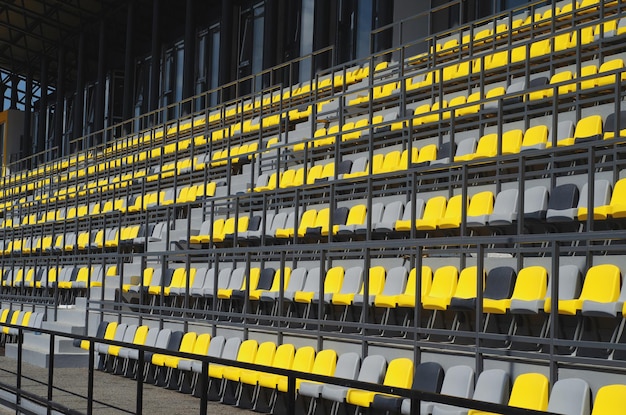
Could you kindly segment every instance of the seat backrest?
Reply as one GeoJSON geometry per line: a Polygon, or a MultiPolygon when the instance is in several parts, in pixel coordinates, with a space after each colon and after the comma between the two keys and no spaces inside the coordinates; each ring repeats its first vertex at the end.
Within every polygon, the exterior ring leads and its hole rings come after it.
{"type": "Polygon", "coordinates": [[[363,268],[359,266],[354,266],[356,267],[351,267],[345,270],[343,279],[339,293],[342,294],[351,294],[359,292],[363,283],[363,268]]]}
{"type": "Polygon", "coordinates": [[[160,331],[158,327],[150,327],[144,340],[143,344],[147,346],[154,347],[155,347],[160,331]]]}
{"type": "MultiPolygon", "coordinates": [[[[459,276],[458,281],[454,295],[455,298],[462,298],[466,299],[471,298],[476,298],[477,294],[477,287],[478,269],[475,265],[470,267],[467,267],[462,270],[459,276]]],[[[483,272],[483,288],[484,286],[484,270],[483,272]]]]}
{"type": "MultiPolygon", "coordinates": [[[[611,186],[608,180],[595,180],[594,184],[593,207],[606,206],[610,201],[610,192],[611,186]]],[[[577,208],[588,208],[588,183],[585,183],[581,190],[577,208]]]]}
{"type": "Polygon", "coordinates": [[[384,385],[402,388],[409,388],[412,383],[414,376],[414,366],[412,360],[407,358],[397,358],[390,361],[386,371],[383,383],[384,385]]]}
{"type": "Polygon", "coordinates": [[[503,213],[511,213],[514,217],[517,215],[518,201],[518,189],[514,188],[503,190],[497,194],[494,203],[493,208],[492,215],[498,216],[503,213]]]}
{"type": "Polygon", "coordinates": [[[302,291],[305,292],[317,292],[319,288],[321,274],[319,266],[309,270],[306,277],[302,291]]]}
{"type": "Polygon", "coordinates": [[[617,408],[623,409],[626,405],[626,385],[620,384],[616,384],[612,385],[607,385],[598,389],[593,405],[592,415],[607,415],[616,413],[617,408]]]}
{"type": "Polygon", "coordinates": [[[272,286],[276,272],[275,268],[265,268],[261,270],[258,282],[257,281],[256,289],[261,290],[269,290],[272,286]]]}
{"type": "Polygon", "coordinates": [[[424,392],[439,393],[441,390],[444,377],[444,371],[442,366],[436,362],[422,362],[416,366],[413,380],[412,389],[422,391],[424,392]]]}
{"type": "Polygon", "coordinates": [[[254,358],[254,363],[258,365],[271,366],[274,360],[274,357],[276,353],[276,348],[277,350],[276,344],[272,341],[268,341],[260,344],[257,350],[256,354],[254,358]]]}
{"type": "Polygon", "coordinates": [[[561,379],[553,384],[547,411],[553,413],[573,415],[590,415],[591,399],[589,385],[583,379],[571,378],[569,379],[561,379]]]}
{"type": "Polygon", "coordinates": [[[349,379],[353,380],[357,378],[360,371],[361,361],[360,357],[357,353],[353,352],[347,352],[340,355],[337,360],[336,367],[334,373],[334,377],[342,379],[349,379]]]}
{"type": "Polygon", "coordinates": [[[488,191],[484,191],[476,194],[472,196],[469,206],[467,210],[467,216],[471,217],[472,216],[487,215],[493,213],[494,201],[494,196],[492,192],[488,191]]]}
{"type": "MultiPolygon", "coordinates": [[[[558,298],[561,300],[573,299],[579,297],[581,290],[581,273],[579,268],[575,265],[561,265],[559,268],[559,273],[558,298]]],[[[552,278],[549,278],[546,294],[547,298],[551,297],[552,289],[552,278]]]]}
{"type": "Polygon", "coordinates": [[[548,404],[548,395],[549,383],[548,379],[545,375],[538,373],[526,373],[520,375],[516,378],[511,391],[511,394],[508,405],[526,409],[532,409],[540,411],[546,411],[548,404]]]}
{"type": "Polygon", "coordinates": [[[483,298],[487,298],[497,300],[510,298],[515,284],[516,272],[512,267],[506,266],[502,266],[491,269],[487,274],[483,296],[483,298]]]}
{"type": "MultiPolygon", "coordinates": [[[[253,363],[255,360],[259,346],[257,341],[253,339],[249,339],[242,342],[239,347],[236,359],[239,362],[253,363]]],[[[221,356],[225,359],[227,357],[221,356]]]]}
{"type": "Polygon", "coordinates": [[[530,266],[521,269],[517,277],[514,289],[511,298],[518,300],[528,301],[533,300],[542,300],[546,295],[548,276],[547,270],[542,266],[530,266]]]}
{"type": "Polygon", "coordinates": [[[388,271],[384,287],[382,293],[384,295],[396,295],[400,294],[404,292],[406,286],[408,273],[405,267],[399,266],[401,267],[394,267],[388,271]]]}
{"type": "Polygon", "coordinates": [[[445,266],[437,269],[434,274],[430,291],[428,295],[436,297],[451,297],[454,293],[456,289],[458,281],[458,269],[454,266],[445,266]]]}
{"type": "Polygon", "coordinates": [[[233,270],[227,287],[228,289],[239,290],[243,285],[245,281],[246,277],[246,266],[242,267],[238,267],[233,270]]]}
{"type": "Polygon", "coordinates": [[[579,198],[579,192],[578,188],[575,184],[570,183],[566,184],[560,185],[552,189],[548,204],[548,210],[564,210],[573,208],[577,206],[579,198]]]}
{"type": "Polygon", "coordinates": [[[216,336],[210,340],[209,346],[207,352],[207,356],[214,357],[221,357],[223,352],[226,340],[224,336],[216,336]]]}
{"type": "MultiPolygon", "coordinates": [[[[158,332],[158,335],[155,342],[154,347],[164,349],[166,349],[169,343],[172,336],[172,331],[169,329],[163,329],[158,332]]],[[[179,333],[181,332],[176,332],[179,333]]],[[[182,339],[182,334],[181,337],[182,339]]]]}
{"type": "Polygon", "coordinates": [[[544,215],[548,207],[548,192],[545,186],[537,186],[530,188],[526,189],[524,195],[524,213],[525,217],[530,214],[535,214],[539,212],[544,212],[544,215]]]}
{"type": "Polygon", "coordinates": [[[481,372],[477,380],[472,398],[475,400],[494,403],[503,404],[508,401],[509,395],[509,382],[510,382],[508,373],[500,369],[492,369],[481,372]]]}
{"type": "Polygon", "coordinates": [[[383,379],[387,366],[387,363],[385,357],[378,355],[369,355],[363,359],[357,379],[359,381],[380,384],[383,379]]]}
{"type": "MultiPolygon", "coordinates": [[[[242,339],[237,337],[232,337],[227,339],[222,350],[220,357],[224,359],[232,360],[236,360],[239,353],[239,350],[242,344],[242,339]]],[[[248,344],[247,348],[252,348],[252,346],[248,344]]],[[[258,348],[258,343],[254,345],[258,348]]],[[[253,343],[257,341],[252,340],[253,343]]]]}
{"type": "Polygon", "coordinates": [[[447,369],[441,387],[441,394],[465,398],[471,398],[474,391],[474,371],[471,367],[464,365],[459,365],[457,366],[453,366],[447,369]]]}
{"type": "Polygon", "coordinates": [[[302,290],[305,281],[307,276],[307,269],[303,267],[299,267],[293,270],[292,269],[289,279],[285,292],[293,292],[297,291],[302,290]]]}
{"type": "Polygon", "coordinates": [[[603,264],[591,267],[587,272],[584,281],[582,291],[580,297],[581,300],[589,300],[599,302],[615,302],[619,296],[621,283],[621,274],[620,270],[616,265],[610,264],[603,264]]]}

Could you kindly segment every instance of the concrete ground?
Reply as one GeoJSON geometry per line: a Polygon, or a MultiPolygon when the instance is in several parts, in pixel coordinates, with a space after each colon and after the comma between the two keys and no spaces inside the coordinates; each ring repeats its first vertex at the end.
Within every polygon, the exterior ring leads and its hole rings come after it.
{"type": "MultiPolygon", "coordinates": [[[[136,406],[136,381],[107,373],[96,371],[94,375],[94,394],[93,413],[100,415],[127,413],[134,413],[136,406]]],[[[199,413],[201,399],[153,385],[143,384],[143,413],[147,414],[188,415],[199,413]]],[[[88,370],[84,368],[76,369],[59,368],[54,370],[53,383],[55,389],[53,393],[53,400],[72,409],[85,413],[87,409],[87,400],[88,370]]],[[[42,396],[47,396],[47,388],[48,370],[32,366],[24,363],[22,369],[22,387],[29,392],[42,396]]],[[[16,361],[2,356],[0,360],[0,384],[16,386],[16,361]]],[[[227,415],[249,414],[253,412],[214,402],[209,402],[207,413],[211,415],[229,414],[227,415]]],[[[0,414],[8,414],[13,413],[0,406],[0,414]]]]}

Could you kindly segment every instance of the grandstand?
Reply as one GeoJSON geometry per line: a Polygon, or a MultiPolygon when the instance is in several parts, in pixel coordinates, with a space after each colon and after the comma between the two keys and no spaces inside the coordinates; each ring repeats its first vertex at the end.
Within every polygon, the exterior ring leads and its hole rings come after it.
{"type": "MultiPolygon", "coordinates": [[[[269,60],[245,42],[277,38],[278,10],[286,2],[266,1],[238,4],[239,57],[228,59],[233,41],[211,35],[215,28],[200,22],[184,29],[185,44],[216,41],[216,78],[199,90],[186,77],[197,77],[193,54],[163,51],[162,62],[177,61],[178,73],[170,78],[126,51],[124,80],[118,92],[131,81],[147,102],[135,102],[131,85],[120,101],[104,99],[105,59],[84,57],[84,66],[99,66],[93,97],[102,99],[94,124],[83,125],[84,113],[63,101],[64,82],[51,86],[46,72],[37,81],[38,93],[26,81],[23,113],[14,123],[39,126],[26,153],[5,144],[0,193],[1,322],[7,357],[43,366],[87,366],[96,351],[98,370],[255,411],[280,414],[292,409],[289,392],[296,387],[295,409],[302,414],[377,413],[467,414],[458,401],[421,401],[418,409],[402,390],[413,390],[502,405],[484,408],[515,414],[515,408],[566,414],[622,414],[626,409],[626,158],[621,156],[626,136],[626,2],[611,0],[583,0],[495,2],[451,1],[402,8],[405,2],[368,1],[370,14],[338,1],[335,43],[319,44],[294,58],[281,43],[285,59],[269,60]],[[281,370],[388,387],[397,395],[357,386],[288,378],[281,370]],[[348,46],[340,28],[348,8],[372,21],[364,36],[357,20],[348,46]],[[236,361],[233,366],[202,363],[206,357],[236,361]],[[56,112],[49,108],[48,89],[56,96],[56,112]],[[169,81],[181,83],[158,95],[169,81]],[[38,114],[29,106],[38,97],[38,114]]],[[[233,21],[231,3],[186,1],[186,14],[164,1],[146,2],[101,2],[110,8],[108,19],[143,21],[135,30],[149,33],[150,15],[169,12],[182,28],[196,12],[221,4],[220,23],[233,21]]],[[[11,79],[11,111],[0,122],[10,126],[18,106],[18,79],[34,80],[19,64],[9,69],[7,55],[0,58],[11,79]]],[[[153,28],[151,42],[138,36],[137,44],[158,57],[168,32],[153,28]]],[[[319,21],[335,2],[315,2],[315,31],[326,28],[319,21]]],[[[101,40],[106,30],[104,11],[84,10],[99,19],[101,40]]],[[[131,29],[111,43],[133,44],[131,29]]],[[[296,15],[302,17],[312,2],[304,0],[296,15]]],[[[69,64],[59,57],[55,67],[60,74],[69,64]]],[[[21,136],[31,138],[29,125],[21,136]]]]}

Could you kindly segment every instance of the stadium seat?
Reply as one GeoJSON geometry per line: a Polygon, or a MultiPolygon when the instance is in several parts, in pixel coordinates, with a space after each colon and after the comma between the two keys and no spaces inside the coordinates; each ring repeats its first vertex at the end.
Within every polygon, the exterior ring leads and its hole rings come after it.
{"type": "Polygon", "coordinates": [[[618,384],[614,384],[610,385],[606,385],[598,389],[593,404],[593,409],[590,415],[601,415],[614,413],[616,409],[624,407],[625,403],[625,397],[626,385],[618,384]]]}
{"type": "MultiPolygon", "coordinates": [[[[508,403],[509,406],[540,411],[546,411],[548,406],[548,393],[549,381],[544,375],[537,373],[526,373],[520,375],[515,379],[508,403]]],[[[470,410],[467,415],[482,415],[488,413],[475,410],[470,410]]]]}
{"type": "Polygon", "coordinates": [[[554,383],[550,395],[547,411],[553,413],[565,413],[575,415],[589,415],[591,406],[591,394],[589,386],[584,380],[573,378],[568,379],[561,379],[554,383]]]}

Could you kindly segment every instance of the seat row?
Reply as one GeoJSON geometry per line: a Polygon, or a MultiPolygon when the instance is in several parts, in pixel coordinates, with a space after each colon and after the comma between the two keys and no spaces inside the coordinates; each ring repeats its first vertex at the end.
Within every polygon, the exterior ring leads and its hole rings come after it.
{"type": "MultiPolygon", "coordinates": [[[[223,217],[202,222],[196,235],[190,236],[188,241],[180,241],[179,245],[188,243],[189,247],[205,246],[211,243],[219,246],[234,243],[235,238],[240,245],[265,245],[290,242],[296,235],[300,242],[314,242],[332,235],[335,240],[357,240],[366,238],[369,222],[371,221],[370,235],[373,239],[407,237],[413,229],[420,236],[432,235],[437,236],[459,229],[464,222],[469,230],[479,234],[510,233],[522,214],[525,228],[534,233],[578,230],[588,216],[588,197],[590,184],[585,182],[580,184],[568,183],[558,185],[551,189],[541,185],[525,188],[523,212],[519,212],[518,188],[505,189],[496,194],[487,190],[468,196],[464,207],[462,193],[450,196],[433,196],[426,200],[418,196],[410,201],[374,202],[369,212],[366,201],[355,201],[350,208],[344,207],[333,209],[328,207],[314,208],[300,207],[297,217],[294,209],[284,209],[277,213],[265,212],[242,212],[239,216],[223,217]]],[[[599,227],[618,226],[626,215],[623,199],[626,191],[626,179],[617,180],[614,187],[607,179],[599,179],[593,182],[593,217],[599,227]]]]}
{"type": "Polygon", "coordinates": [[[15,310],[8,308],[2,308],[0,311],[0,344],[4,345],[8,342],[18,341],[19,329],[2,325],[2,323],[12,324],[13,325],[32,328],[41,328],[46,315],[42,312],[37,312],[22,310],[15,310]]]}
{"type": "MultiPolygon", "coordinates": [[[[285,413],[288,382],[285,376],[263,372],[263,368],[284,369],[310,374],[384,385],[389,387],[415,390],[554,413],[601,415],[611,413],[624,404],[625,385],[605,385],[598,390],[591,410],[591,391],[586,382],[576,378],[559,379],[550,390],[548,378],[538,373],[526,373],[516,376],[511,390],[508,374],[499,368],[482,371],[474,384],[475,373],[471,367],[462,365],[449,367],[446,371],[437,362],[424,362],[417,364],[406,358],[396,358],[389,361],[382,355],[369,355],[362,358],[352,351],[339,354],[331,348],[316,352],[310,345],[296,348],[291,344],[259,343],[252,339],[243,341],[238,338],[212,337],[208,334],[173,332],[169,329],[161,329],[103,321],[98,328],[94,348],[100,355],[99,368],[110,372],[130,376],[143,376],[145,381],[186,393],[202,394],[205,386],[209,399],[262,412],[285,413]],[[209,364],[207,383],[199,381],[203,371],[203,363],[199,360],[191,360],[168,355],[167,350],[218,358],[256,365],[259,369],[242,369],[238,367],[209,364]],[[146,353],[144,367],[138,367],[139,352],[132,346],[150,346],[164,349],[163,353],[146,353]],[[97,343],[97,337],[130,344],[126,347],[97,343]]],[[[411,399],[347,387],[296,379],[297,401],[297,413],[334,413],[349,408],[407,414],[411,413],[411,399]]],[[[437,415],[466,414],[483,414],[483,412],[433,402],[421,401],[420,413],[437,415]]],[[[76,344],[87,350],[90,346],[89,340],[76,344]]]]}

